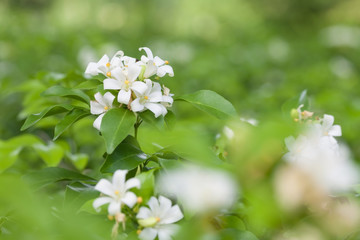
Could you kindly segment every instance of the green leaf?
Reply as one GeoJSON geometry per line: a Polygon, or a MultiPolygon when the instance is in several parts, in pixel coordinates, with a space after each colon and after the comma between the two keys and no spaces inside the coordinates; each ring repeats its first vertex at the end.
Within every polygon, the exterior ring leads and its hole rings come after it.
{"type": "Polygon", "coordinates": [[[66,186],[65,195],[65,205],[71,208],[72,209],[79,209],[83,204],[89,200],[90,200],[99,196],[99,192],[95,190],[93,186],[79,182],[75,182],[66,186]]]}
{"type": "Polygon", "coordinates": [[[101,132],[104,138],[107,151],[108,154],[111,154],[115,149],[125,138],[132,130],[136,121],[136,117],[135,117],[134,113],[127,109],[121,108],[115,108],[109,110],[104,116],[102,120],[101,127],[101,132]]]}
{"type": "Polygon", "coordinates": [[[161,115],[156,118],[155,118],[154,114],[150,111],[145,111],[140,113],[139,114],[140,118],[144,121],[148,123],[153,126],[154,126],[160,130],[164,128],[165,120],[164,122],[164,117],[161,115]]]}
{"type": "Polygon", "coordinates": [[[188,102],[192,104],[199,109],[212,115],[220,119],[225,119],[236,115],[236,111],[232,104],[227,100],[218,94],[212,91],[208,90],[201,90],[194,93],[181,96],[178,97],[174,100],[182,100],[188,102]]]}
{"type": "Polygon", "coordinates": [[[229,228],[227,229],[222,229],[224,230],[220,231],[221,237],[221,239],[228,240],[258,240],[258,238],[252,233],[248,231],[240,230],[229,228]]]}
{"type": "Polygon", "coordinates": [[[16,161],[18,157],[19,154],[24,147],[31,146],[34,144],[41,144],[42,142],[40,139],[32,135],[26,134],[19,136],[10,139],[6,141],[0,141],[0,172],[1,172],[12,166],[16,161]]]}
{"type": "Polygon", "coordinates": [[[67,155],[66,155],[68,158],[74,165],[78,170],[83,170],[86,166],[88,162],[89,158],[89,156],[88,155],[83,153],[75,154],[67,153],[67,155]]]}
{"type": "Polygon", "coordinates": [[[74,109],[68,113],[67,114],[55,127],[53,140],[55,140],[65,131],[73,124],[77,121],[91,114],[89,112],[82,109],[76,108],[78,109],[74,109]]]}
{"type": "Polygon", "coordinates": [[[62,104],[60,105],[56,105],[49,107],[45,109],[41,112],[36,114],[33,114],[28,117],[25,122],[21,128],[21,132],[22,131],[32,126],[42,119],[43,118],[53,115],[69,111],[73,109],[73,108],[71,105],[67,104],[62,104]]]}
{"type": "Polygon", "coordinates": [[[48,167],[50,168],[45,168],[40,170],[31,172],[27,174],[23,177],[25,181],[29,182],[30,185],[35,188],[40,188],[52,183],[59,181],[69,180],[78,181],[95,181],[94,179],[85,175],[69,170],[61,168],[55,167],[48,167]]]}
{"type": "Polygon", "coordinates": [[[102,84],[101,81],[95,79],[92,79],[85,81],[76,86],[75,85],[75,89],[81,89],[86,90],[95,89],[100,85],[102,84]]]}
{"type": "Polygon", "coordinates": [[[130,170],[136,168],[140,164],[144,162],[148,157],[145,153],[142,152],[136,143],[134,144],[135,139],[131,136],[128,136],[128,138],[120,144],[118,146],[113,153],[107,156],[103,165],[101,168],[101,172],[108,173],[112,173],[119,169],[125,169],[130,170]]]}
{"type": "Polygon", "coordinates": [[[54,167],[58,165],[62,159],[64,155],[64,151],[61,146],[58,145],[54,143],[51,143],[47,146],[43,144],[34,144],[33,146],[35,150],[47,165],[49,167],[54,167]]]}
{"type": "Polygon", "coordinates": [[[155,168],[148,171],[144,172],[143,172],[136,176],[136,178],[140,180],[141,186],[141,188],[139,189],[135,189],[135,187],[132,191],[138,196],[143,198],[143,202],[147,202],[153,194],[155,183],[155,179],[154,174],[158,169],[159,168],[155,168]]]}
{"type": "Polygon", "coordinates": [[[86,103],[87,104],[89,104],[90,100],[89,96],[85,94],[85,93],[78,89],[71,89],[63,87],[63,86],[58,85],[49,88],[42,93],[43,96],[55,96],[66,97],[82,101],[86,103]]]}

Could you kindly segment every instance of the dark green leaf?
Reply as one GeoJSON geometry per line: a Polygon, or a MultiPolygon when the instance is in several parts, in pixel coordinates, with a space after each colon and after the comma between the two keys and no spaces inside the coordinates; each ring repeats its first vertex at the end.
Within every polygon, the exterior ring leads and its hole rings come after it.
{"type": "Polygon", "coordinates": [[[90,100],[89,96],[85,94],[85,93],[78,89],[71,89],[63,87],[63,86],[58,85],[49,88],[42,93],[43,96],[55,96],[66,97],[82,101],[86,103],[87,105],[90,101],[90,100]]]}
{"type": "Polygon", "coordinates": [[[48,167],[50,168],[45,168],[37,171],[31,172],[27,174],[23,177],[25,181],[29,182],[30,185],[35,188],[40,188],[52,183],[59,181],[67,180],[86,181],[91,181],[95,179],[92,179],[92,178],[82,174],[69,170],[61,168],[55,167],[48,167]]]}
{"type": "Polygon", "coordinates": [[[107,151],[108,154],[111,154],[114,150],[125,138],[132,130],[136,121],[136,117],[135,117],[134,113],[127,109],[121,108],[115,108],[109,110],[104,116],[102,120],[101,127],[101,132],[104,138],[107,151]]]}
{"type": "Polygon", "coordinates": [[[130,135],[127,139],[120,144],[118,146],[113,153],[107,156],[103,165],[100,172],[112,173],[119,169],[126,169],[128,170],[136,168],[140,164],[144,162],[148,157],[148,156],[139,149],[139,147],[131,143],[131,139],[135,140],[130,135]]]}
{"type": "Polygon", "coordinates": [[[236,115],[236,111],[232,104],[227,100],[218,94],[212,91],[208,90],[201,90],[194,93],[181,96],[178,97],[174,100],[182,100],[188,102],[192,104],[199,109],[208,113],[220,119],[225,119],[236,115]]]}
{"type": "Polygon", "coordinates": [[[21,128],[21,132],[22,131],[32,126],[42,119],[43,118],[53,115],[69,111],[73,109],[73,108],[71,105],[67,104],[62,104],[60,105],[56,105],[49,107],[45,109],[41,112],[36,114],[33,114],[28,117],[25,122],[21,128]]]}
{"type": "Polygon", "coordinates": [[[161,115],[156,118],[155,118],[154,114],[150,111],[146,111],[139,113],[139,115],[143,121],[144,121],[161,130],[162,129],[164,128],[165,120],[164,122],[164,117],[161,115]]]}
{"type": "Polygon", "coordinates": [[[91,114],[87,111],[82,109],[77,109],[74,109],[68,113],[67,114],[55,127],[53,140],[55,140],[66,130],[74,123],[84,117],[91,114]]]}

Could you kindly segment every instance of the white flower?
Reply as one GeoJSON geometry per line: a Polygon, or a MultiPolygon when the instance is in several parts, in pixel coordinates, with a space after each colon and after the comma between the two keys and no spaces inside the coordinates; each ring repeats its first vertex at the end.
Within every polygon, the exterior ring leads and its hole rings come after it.
{"type": "Polygon", "coordinates": [[[148,109],[154,113],[156,118],[161,115],[165,116],[167,112],[166,107],[160,103],[164,101],[162,93],[160,84],[155,82],[154,83],[149,79],[145,79],[145,82],[147,86],[147,88],[144,93],[137,92],[134,88],[134,92],[137,98],[133,101],[131,103],[131,110],[135,112],[141,112],[147,109],[148,109]]]}
{"type": "Polygon", "coordinates": [[[112,77],[114,69],[122,67],[122,64],[121,59],[124,55],[123,51],[118,51],[111,60],[112,61],[109,61],[109,57],[105,54],[97,63],[93,62],[90,62],[87,67],[85,71],[85,74],[89,74],[94,76],[99,74],[100,73],[108,77],[112,77]]]}
{"type": "Polygon", "coordinates": [[[305,173],[316,185],[329,194],[343,192],[349,190],[351,187],[359,178],[356,168],[350,159],[349,154],[346,154],[342,145],[339,146],[333,136],[340,135],[341,133],[340,126],[332,126],[333,118],[328,115],[324,115],[323,125],[316,123],[309,125],[305,132],[296,139],[292,137],[285,138],[285,144],[290,151],[284,155],[284,159],[288,161],[293,166],[305,173]]]}
{"type": "Polygon", "coordinates": [[[164,95],[162,96],[163,100],[161,102],[163,106],[167,107],[171,107],[173,103],[173,99],[172,96],[175,95],[170,93],[170,89],[166,87],[163,84],[163,91],[164,95]]]}
{"type": "Polygon", "coordinates": [[[141,47],[143,48],[139,48],[139,51],[143,50],[146,52],[147,56],[141,56],[141,62],[138,63],[144,65],[145,63],[146,67],[144,74],[144,78],[149,78],[155,74],[157,74],[157,76],[162,77],[166,75],[164,74],[168,74],[171,78],[172,76],[173,78],[174,74],[172,67],[168,65],[168,61],[165,61],[161,59],[161,58],[157,56],[153,57],[152,51],[149,48],[145,47],[141,47]]]}
{"type": "Polygon", "coordinates": [[[175,234],[178,229],[178,225],[172,224],[183,218],[183,215],[178,205],[173,206],[170,200],[160,195],[159,198],[151,197],[148,203],[150,209],[146,207],[141,207],[136,217],[139,219],[138,221],[141,226],[145,227],[139,235],[139,238],[146,240],[154,240],[157,235],[159,240],[167,240],[171,239],[171,236],[175,234]]]}
{"type": "Polygon", "coordinates": [[[194,212],[203,212],[226,209],[230,207],[235,203],[238,193],[236,184],[232,178],[227,173],[218,170],[208,169],[201,167],[190,165],[176,170],[172,170],[161,176],[158,182],[159,191],[167,195],[175,195],[184,206],[186,208],[194,212]]]}
{"type": "Polygon", "coordinates": [[[141,69],[137,64],[131,64],[126,67],[125,66],[124,70],[119,68],[114,71],[113,75],[114,79],[109,78],[104,80],[104,89],[111,89],[120,90],[117,99],[119,103],[127,104],[130,102],[132,90],[136,91],[140,94],[144,94],[147,88],[147,86],[144,82],[140,81],[136,81],[136,80],[140,73],[141,69]]]}
{"type": "Polygon", "coordinates": [[[123,203],[132,208],[137,201],[137,197],[133,192],[129,192],[128,190],[135,187],[140,188],[140,181],[136,178],[132,178],[126,181],[125,176],[126,178],[127,170],[117,170],[114,174],[111,182],[105,179],[102,179],[96,184],[95,189],[105,195],[98,198],[93,202],[93,206],[98,212],[101,205],[109,203],[108,209],[109,215],[113,216],[121,212],[121,208],[123,203]]]}
{"type": "Polygon", "coordinates": [[[90,110],[91,114],[98,115],[99,115],[96,119],[93,124],[94,127],[100,131],[100,130],[102,119],[106,112],[114,106],[112,104],[115,97],[110,92],[106,92],[103,97],[99,92],[94,95],[96,101],[90,101],[90,110]]]}

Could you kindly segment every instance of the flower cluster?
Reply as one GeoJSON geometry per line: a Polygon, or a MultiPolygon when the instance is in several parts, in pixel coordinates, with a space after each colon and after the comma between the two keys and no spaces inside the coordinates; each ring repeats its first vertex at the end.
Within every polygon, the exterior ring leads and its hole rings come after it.
{"type": "MultiPolygon", "coordinates": [[[[102,205],[109,204],[108,209],[109,219],[113,219],[115,217],[116,224],[114,225],[113,234],[117,235],[118,222],[123,222],[123,228],[125,228],[126,215],[122,211],[122,207],[126,204],[129,208],[133,208],[136,203],[142,203],[142,198],[129,191],[132,187],[140,188],[140,181],[136,178],[126,179],[127,170],[117,170],[114,174],[111,182],[106,179],[101,179],[96,185],[94,189],[102,193],[102,196],[94,200],[93,207],[99,212],[102,205]]],[[[151,197],[148,203],[149,208],[145,207],[140,208],[136,216],[140,228],[138,232],[141,239],[152,240],[156,238],[157,235],[160,240],[167,240],[178,231],[178,225],[172,224],[183,218],[183,215],[178,205],[172,206],[171,200],[160,195],[159,198],[151,197]]]]}
{"type": "Polygon", "coordinates": [[[106,54],[97,63],[93,62],[89,63],[84,74],[95,76],[101,74],[107,78],[103,80],[103,86],[104,90],[110,90],[116,93],[116,97],[111,92],[107,92],[103,95],[99,92],[95,94],[95,101],[90,101],[91,113],[98,116],[93,125],[96,129],[100,130],[101,122],[104,115],[108,110],[116,106],[114,102],[116,98],[120,106],[124,105],[133,112],[142,112],[148,109],[153,112],[156,118],[161,115],[165,116],[167,113],[167,108],[172,106],[173,99],[169,89],[150,79],[153,76],[155,80],[163,77],[167,74],[172,78],[174,75],[172,67],[168,65],[168,61],[163,60],[157,56],[154,57],[151,50],[148,47],[138,48],[145,51],[146,55],[141,56],[141,61],[125,55],[123,51],[118,51],[111,60],[106,54]]]}
{"type": "Polygon", "coordinates": [[[306,126],[303,134],[299,135],[296,139],[292,136],[285,139],[285,143],[289,151],[284,155],[284,159],[292,165],[304,173],[319,187],[324,191],[331,194],[343,192],[349,189],[359,178],[357,171],[349,156],[346,147],[338,142],[335,138],[342,135],[341,128],[339,125],[333,125],[334,121],[334,117],[326,114],[321,118],[310,119],[314,113],[306,111],[301,111],[301,106],[298,110],[298,116],[297,121],[305,122],[306,126]]]}

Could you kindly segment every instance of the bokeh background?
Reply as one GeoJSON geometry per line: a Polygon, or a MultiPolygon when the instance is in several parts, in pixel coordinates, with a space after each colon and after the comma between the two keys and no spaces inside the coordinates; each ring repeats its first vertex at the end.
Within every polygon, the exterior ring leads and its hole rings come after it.
{"type": "MultiPolygon", "coordinates": [[[[360,81],[360,0],[272,0],[138,0],[126,1],[102,0],[0,0],[0,139],[5,141],[21,134],[20,128],[29,113],[40,112],[48,103],[41,98],[40,93],[60,81],[70,81],[82,75],[89,61],[98,61],[104,53],[111,56],[120,48],[127,55],[140,57],[139,47],[147,46],[157,55],[169,61],[175,72],[175,77],[166,79],[166,84],[176,96],[202,89],[214,90],[232,102],[241,117],[257,119],[261,122],[276,121],[278,116],[290,113],[282,111],[287,102],[298,97],[306,89],[310,104],[307,110],[334,115],[336,124],[341,124],[343,133],[342,141],[350,147],[356,162],[360,160],[360,81]]],[[[78,169],[99,167],[104,147],[92,153],[101,140],[95,130],[91,126],[93,119],[84,119],[75,125],[73,130],[65,136],[67,143],[58,143],[74,153],[83,153],[88,155],[78,169]]],[[[178,116],[212,127],[214,118],[197,114],[198,110],[191,107],[174,106],[178,116]]],[[[28,131],[37,135],[44,141],[51,140],[53,123],[51,119],[42,121],[43,130],[32,129],[28,131]]],[[[43,163],[34,160],[29,162],[19,161],[7,172],[26,172],[30,165],[33,169],[44,167],[43,163]]],[[[268,138],[277,132],[282,140],[291,130],[276,130],[271,124],[265,127],[268,138]]],[[[19,157],[23,160],[40,158],[33,152],[25,149],[19,157]]],[[[259,219],[264,217],[264,208],[258,211],[259,219]]],[[[245,146],[259,142],[257,138],[245,146]]],[[[35,214],[29,210],[24,216],[35,214]]],[[[247,168],[238,172],[246,174],[247,168]]],[[[77,231],[69,227],[68,232],[77,231]]],[[[266,195],[266,190],[259,195],[266,195]]],[[[24,219],[25,224],[31,220],[24,219]]]]}

